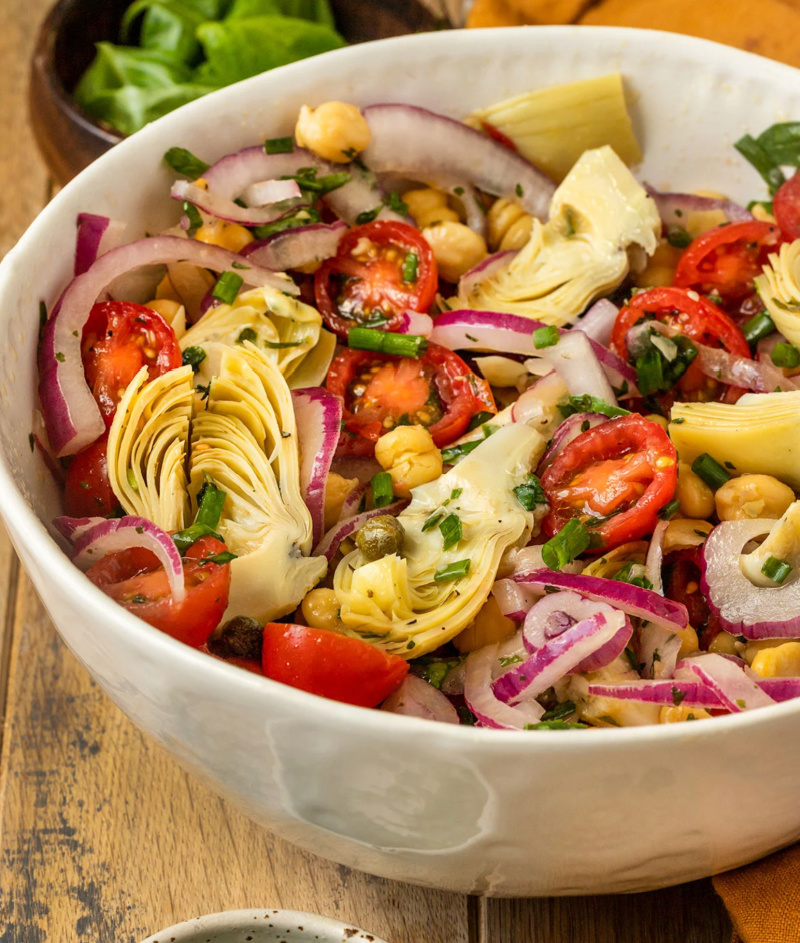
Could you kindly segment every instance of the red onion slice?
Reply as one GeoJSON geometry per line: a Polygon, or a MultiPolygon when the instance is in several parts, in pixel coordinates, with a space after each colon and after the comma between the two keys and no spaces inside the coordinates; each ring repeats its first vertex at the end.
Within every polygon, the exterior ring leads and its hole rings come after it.
{"type": "Polygon", "coordinates": [[[411,310],[405,310],[402,315],[402,319],[394,329],[395,333],[399,333],[419,336],[430,337],[434,327],[433,319],[429,315],[411,310]]]}
{"type": "Polygon", "coordinates": [[[547,587],[574,591],[592,600],[604,602],[629,615],[656,623],[670,630],[683,629],[688,625],[688,613],[685,606],[649,590],[630,584],[604,578],[543,569],[532,573],[515,575],[514,579],[542,593],[548,592],[547,587]]]}
{"type": "Polygon", "coordinates": [[[341,221],[330,224],[319,223],[294,228],[275,234],[267,239],[250,243],[241,251],[241,255],[266,269],[281,272],[294,269],[335,256],[342,236],[348,229],[347,224],[341,221]]]}
{"type": "Polygon", "coordinates": [[[611,610],[607,612],[596,613],[571,626],[545,644],[522,663],[513,667],[494,681],[492,685],[493,692],[498,699],[513,706],[523,699],[539,695],[604,647],[625,625],[625,615],[620,612],[611,610]]]}
{"type": "Polygon", "coordinates": [[[462,298],[469,298],[476,287],[479,283],[495,274],[501,269],[506,267],[517,253],[516,249],[497,252],[488,256],[462,276],[458,284],[458,295],[462,298]]]}
{"type": "Polygon", "coordinates": [[[788,678],[762,678],[757,681],[762,690],[776,702],[781,702],[800,697],[800,678],[796,677],[788,678]]]}
{"type": "Polygon", "coordinates": [[[468,707],[476,717],[479,726],[497,729],[524,729],[526,725],[538,723],[541,719],[544,709],[533,699],[523,701],[516,706],[511,706],[499,700],[495,695],[492,688],[492,669],[498,654],[498,645],[490,645],[471,653],[467,658],[465,671],[464,696],[468,707]]]}
{"type": "Polygon", "coordinates": [[[123,233],[127,224],[120,220],[113,220],[107,217],[86,213],[80,213],[77,218],[78,225],[74,269],[74,276],[81,275],[91,267],[99,256],[119,245],[123,233]]]}
{"type": "Polygon", "coordinates": [[[564,449],[569,444],[585,431],[607,422],[609,417],[595,413],[575,413],[568,417],[561,423],[553,436],[551,443],[545,452],[539,465],[537,472],[541,474],[564,449]]]}
{"type": "Polygon", "coordinates": [[[570,395],[578,396],[586,394],[597,397],[613,405],[617,405],[616,396],[588,337],[580,331],[568,331],[561,334],[557,343],[538,352],[540,356],[551,364],[567,386],[570,395]]]}
{"type": "Polygon", "coordinates": [[[583,316],[574,325],[575,329],[582,331],[593,341],[605,347],[609,345],[613,327],[620,309],[608,299],[601,298],[591,306],[583,316]]]}
{"type": "Polygon", "coordinates": [[[646,678],[667,678],[673,675],[683,640],[674,632],[652,622],[642,625],[639,631],[637,649],[641,672],[646,678]]]}
{"type": "Polygon", "coordinates": [[[385,711],[424,719],[456,724],[460,723],[457,712],[446,696],[432,685],[413,674],[408,674],[400,688],[382,703],[381,709],[385,711]]]}
{"type": "Polygon", "coordinates": [[[754,586],[741,570],[739,558],[748,542],[768,533],[777,521],[764,519],[721,522],[715,527],[704,544],[701,587],[711,609],[719,619],[721,627],[732,635],[742,635],[749,640],[760,640],[770,638],[797,638],[800,634],[800,579],[775,588],[754,586]]]}
{"type": "Polygon", "coordinates": [[[290,280],[254,265],[244,264],[241,256],[209,244],[176,236],[155,236],[121,246],[102,255],[88,271],[74,279],[66,288],[43,331],[39,354],[39,392],[50,445],[59,457],[76,453],[96,440],[105,431],[105,424],[93,396],[86,383],[81,355],[81,337],[93,304],[117,277],[133,269],[148,265],[185,261],[219,272],[229,272],[240,275],[246,284],[253,287],[269,286],[295,295],[299,290],[290,280]]]}
{"type": "Polygon", "coordinates": [[[359,513],[358,509],[369,485],[365,482],[361,482],[353,488],[343,502],[341,510],[336,523],[344,522],[359,513]]]}
{"type": "Polygon", "coordinates": [[[361,157],[374,172],[394,174],[447,190],[459,185],[470,184],[491,195],[505,197],[535,216],[546,219],[550,202],[556,188],[554,183],[518,154],[460,122],[425,109],[405,104],[378,104],[367,107],[363,113],[370,129],[370,143],[361,157]]]}
{"type": "Polygon", "coordinates": [[[734,202],[684,193],[659,192],[646,184],[645,188],[648,194],[655,202],[663,224],[668,227],[679,227],[685,229],[688,214],[692,212],[705,212],[713,210],[721,210],[730,222],[748,221],[754,218],[748,210],[734,202]]]}
{"type": "Polygon", "coordinates": [[[756,676],[749,677],[746,669],[719,654],[707,653],[695,657],[684,659],[677,666],[676,676],[683,677],[695,675],[700,678],[704,685],[716,694],[725,708],[734,713],[771,705],[776,702],[759,686],[756,676]]]}
{"type": "Polygon", "coordinates": [[[173,603],[181,603],[185,597],[184,575],[181,555],[171,536],[146,518],[128,516],[118,519],[104,520],[93,527],[84,530],[74,539],[73,562],[83,570],[87,570],[109,553],[139,547],[152,551],[164,567],[172,592],[173,603]]]}
{"type": "Polygon", "coordinates": [[[651,582],[653,591],[663,595],[663,584],[661,571],[663,559],[663,547],[665,534],[669,524],[668,520],[657,522],[650,541],[645,561],[645,577],[651,582]]]}
{"type": "Polygon", "coordinates": [[[211,190],[200,187],[186,180],[178,180],[172,186],[170,194],[173,199],[184,202],[189,202],[205,213],[221,219],[247,226],[255,226],[269,223],[289,215],[301,206],[308,205],[308,200],[302,198],[299,187],[294,182],[295,196],[282,202],[263,207],[243,207],[211,190]]]}
{"type": "Polygon", "coordinates": [[[330,468],[340,435],[343,406],[340,398],[321,388],[292,390],[293,406],[296,420],[300,457],[299,477],[301,492],[312,519],[313,531],[313,543],[318,543],[324,532],[325,491],[330,468]]]}
{"type": "Polygon", "coordinates": [[[353,534],[367,521],[377,516],[387,514],[396,515],[407,506],[408,500],[394,502],[385,507],[372,509],[359,514],[344,521],[337,522],[323,537],[313,552],[314,556],[324,555],[330,563],[343,540],[353,534]]]}
{"type": "Polygon", "coordinates": [[[103,517],[81,517],[59,516],[52,521],[54,527],[70,544],[74,544],[75,540],[88,530],[97,525],[104,522],[107,519],[103,517]]]}
{"type": "Polygon", "coordinates": [[[674,679],[656,680],[635,681],[617,684],[607,684],[589,683],[588,692],[590,696],[603,697],[669,706],[683,705],[689,707],[709,709],[722,709],[724,705],[717,694],[699,679],[695,681],[674,679]]]}
{"type": "Polygon", "coordinates": [[[287,200],[296,199],[302,197],[302,192],[296,180],[277,180],[273,179],[254,183],[247,187],[240,198],[250,207],[264,207],[287,200]]]}
{"type": "Polygon", "coordinates": [[[494,582],[491,592],[497,601],[502,614],[518,624],[523,622],[527,613],[538,597],[532,590],[510,578],[503,578],[494,582]]]}
{"type": "Polygon", "coordinates": [[[770,361],[764,362],[732,354],[721,348],[713,348],[694,343],[698,351],[696,361],[701,371],[707,376],[735,387],[762,393],[773,392],[779,388],[785,390],[798,387],[796,381],[785,376],[781,370],[774,366],[770,361]]]}

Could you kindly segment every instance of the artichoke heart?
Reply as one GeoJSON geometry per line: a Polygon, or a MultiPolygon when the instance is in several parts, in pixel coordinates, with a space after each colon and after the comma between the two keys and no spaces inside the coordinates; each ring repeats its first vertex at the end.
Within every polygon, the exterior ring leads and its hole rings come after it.
{"type": "Polygon", "coordinates": [[[682,462],[690,463],[701,454],[707,453],[735,474],[767,474],[775,477],[796,489],[800,488],[800,391],[744,394],[735,405],[710,402],[675,403],[672,408],[669,433],[682,462]]]}
{"type": "Polygon", "coordinates": [[[630,270],[629,250],[639,247],[649,255],[654,254],[661,230],[661,221],[655,204],[612,149],[606,146],[584,153],[554,194],[547,224],[534,219],[532,236],[510,263],[459,296],[460,307],[518,314],[558,327],[574,321],[592,301],[617,287],[630,270]]]}
{"type": "Polygon", "coordinates": [[[775,582],[764,573],[763,567],[771,557],[790,565],[792,571],[785,585],[797,579],[800,565],[800,501],[795,501],[777,522],[765,521],[765,526],[770,525],[768,534],[762,543],[752,552],[740,555],[739,561],[742,572],[754,585],[764,587],[775,587],[775,582]]]}
{"type": "Polygon", "coordinates": [[[327,564],[323,557],[308,557],[312,540],[312,521],[300,492],[298,440],[290,390],[272,356],[247,341],[240,345],[207,344],[207,356],[219,365],[193,423],[190,466],[190,491],[194,500],[207,478],[227,494],[218,529],[230,551],[238,555],[231,563],[231,587],[225,619],[242,614],[266,622],[290,613],[326,572],[327,564]]]}
{"type": "Polygon", "coordinates": [[[107,460],[109,479],[112,489],[126,513],[148,518],[165,531],[181,530],[187,525],[189,507],[185,467],[194,394],[191,366],[185,366],[171,371],[148,382],[148,367],[143,367],[126,389],[111,425],[107,447],[107,460]]]}
{"type": "Polygon", "coordinates": [[[224,347],[251,342],[277,365],[284,377],[288,380],[320,339],[321,316],[315,309],[273,288],[261,287],[240,294],[231,305],[219,305],[210,309],[180,339],[181,350],[185,351],[189,348],[201,348],[207,355],[199,366],[199,376],[204,384],[219,372],[219,357],[224,347]],[[212,347],[217,356],[211,356],[212,347]]]}
{"type": "Polygon", "coordinates": [[[763,267],[763,274],[755,279],[756,289],[778,330],[794,345],[800,345],[800,238],[790,243],[784,243],[778,253],[769,254],[769,263],[763,267]]]}
{"type": "Polygon", "coordinates": [[[412,490],[412,504],[397,517],[405,533],[402,556],[394,553],[370,562],[358,549],[345,556],[334,574],[334,590],[341,605],[340,616],[346,632],[404,657],[415,657],[438,648],[471,623],[488,597],[503,553],[511,547],[526,545],[536,525],[533,512],[524,509],[513,492],[536,466],[547,445],[542,435],[523,423],[511,423],[497,431],[445,475],[412,490]],[[456,531],[460,527],[459,538],[445,551],[445,534],[453,532],[441,523],[454,516],[456,531]],[[466,573],[455,579],[441,580],[446,568],[463,572],[468,561],[466,573]]]}

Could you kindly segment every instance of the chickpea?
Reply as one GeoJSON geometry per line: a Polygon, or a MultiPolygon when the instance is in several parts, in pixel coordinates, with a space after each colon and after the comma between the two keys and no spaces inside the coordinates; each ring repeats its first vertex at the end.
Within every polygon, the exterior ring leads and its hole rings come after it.
{"type": "Polygon", "coordinates": [[[219,219],[215,219],[206,223],[196,231],[194,238],[199,241],[220,247],[236,253],[240,252],[245,246],[254,241],[252,233],[242,225],[219,219]]]}
{"type": "Polygon", "coordinates": [[[690,707],[683,705],[677,706],[664,706],[661,710],[659,720],[661,724],[670,723],[683,722],[710,718],[712,715],[706,710],[702,708],[690,707]]]}
{"type": "Polygon", "coordinates": [[[423,229],[422,234],[431,247],[442,279],[456,284],[461,276],[485,258],[488,253],[486,243],[482,236],[460,222],[446,221],[436,225],[423,229]]]}
{"type": "Polygon", "coordinates": [[[691,548],[702,544],[713,528],[712,524],[704,520],[682,518],[671,520],[664,534],[664,554],[668,553],[674,550],[691,548]]]}
{"type": "Polygon", "coordinates": [[[782,678],[797,677],[800,672],[800,643],[793,641],[788,641],[781,645],[763,650],[757,653],[753,660],[751,667],[754,672],[761,677],[768,678],[782,678]]]}
{"type": "Polygon", "coordinates": [[[340,604],[333,589],[319,588],[310,591],[304,598],[301,605],[302,615],[310,627],[338,631],[342,624],[339,617],[340,604]]]}
{"type": "Polygon", "coordinates": [[[715,495],[715,501],[717,514],[721,521],[754,519],[761,518],[780,518],[795,500],[795,495],[791,488],[772,476],[753,474],[731,479],[719,488],[715,495]]]}
{"type": "Polygon", "coordinates": [[[449,206],[447,200],[447,194],[440,190],[432,188],[410,190],[403,194],[403,200],[407,204],[410,213],[421,230],[445,221],[459,222],[458,213],[449,206]]]}
{"type": "Polygon", "coordinates": [[[715,505],[714,493],[708,485],[694,472],[688,463],[680,462],[678,466],[678,482],[676,492],[676,496],[680,503],[680,512],[689,518],[708,518],[714,513],[715,505]]]}
{"type": "Polygon", "coordinates": [[[440,477],[442,470],[442,459],[441,452],[435,445],[429,431],[421,425],[397,427],[379,438],[375,448],[375,457],[384,469],[391,475],[395,494],[401,497],[409,497],[412,489],[440,477]]]}
{"type": "Polygon", "coordinates": [[[170,324],[171,324],[183,306],[180,302],[164,298],[155,298],[147,302],[145,306],[158,313],[170,324]]]}
{"type": "Polygon", "coordinates": [[[739,653],[736,647],[737,641],[734,636],[725,631],[721,631],[714,637],[707,650],[712,653],[738,656],[739,653]]]}
{"type": "Polygon", "coordinates": [[[666,431],[669,425],[668,420],[664,417],[658,414],[649,414],[644,417],[648,420],[662,426],[666,431]]]}
{"type": "Polygon", "coordinates": [[[657,247],[654,253],[647,261],[644,269],[635,276],[634,283],[637,287],[654,287],[671,285],[674,277],[675,269],[682,253],[681,249],[672,246],[666,241],[662,241],[657,247]]]}
{"type": "Polygon", "coordinates": [[[333,162],[344,163],[351,161],[354,155],[364,150],[370,142],[370,129],[359,108],[355,105],[334,101],[324,103],[313,109],[306,105],[301,106],[295,130],[295,137],[298,145],[306,148],[325,159],[333,162]]]}
{"type": "Polygon", "coordinates": [[[156,289],[155,300],[167,300],[174,301],[181,304],[182,302],[171,281],[168,274],[165,274],[159,283],[156,289]]]}
{"type": "Polygon", "coordinates": [[[793,642],[798,640],[777,638],[779,639],[774,639],[752,640],[747,642],[745,648],[744,657],[748,664],[752,667],[754,660],[759,653],[765,650],[779,647],[789,642],[793,642]]]}
{"type": "Polygon", "coordinates": [[[471,652],[490,644],[501,642],[512,636],[516,630],[516,626],[514,622],[502,614],[498,603],[494,596],[489,596],[472,623],[453,639],[453,643],[460,653],[466,653],[471,652]]]}
{"type": "Polygon", "coordinates": [[[492,251],[521,248],[528,240],[531,234],[533,222],[532,217],[517,204],[504,198],[498,198],[487,213],[487,238],[488,244],[492,251]]]}
{"type": "Polygon", "coordinates": [[[533,229],[533,217],[527,214],[518,219],[514,224],[509,227],[504,235],[499,247],[500,251],[518,250],[522,248],[530,239],[533,229]]]}
{"type": "Polygon", "coordinates": [[[774,215],[767,210],[761,203],[753,203],[751,211],[753,216],[756,220],[773,224],[777,223],[776,222],[774,215]]]}
{"type": "Polygon", "coordinates": [[[690,655],[699,651],[699,639],[696,631],[691,625],[687,625],[684,629],[675,629],[675,634],[681,639],[682,644],[677,657],[678,661],[690,655]]]}
{"type": "Polygon", "coordinates": [[[326,531],[336,523],[341,513],[343,504],[346,499],[359,482],[357,478],[347,479],[331,471],[328,476],[326,483],[324,499],[324,527],[326,531]]]}

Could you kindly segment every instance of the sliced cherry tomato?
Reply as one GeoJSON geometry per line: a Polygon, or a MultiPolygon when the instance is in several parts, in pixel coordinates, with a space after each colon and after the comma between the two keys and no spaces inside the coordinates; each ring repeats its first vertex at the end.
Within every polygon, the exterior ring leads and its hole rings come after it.
{"type": "Polygon", "coordinates": [[[399,656],[387,653],[367,642],[331,631],[293,624],[269,623],[264,628],[263,667],[265,675],[273,680],[334,700],[365,707],[375,707],[400,687],[409,670],[408,662],[399,656]]]}
{"type": "Polygon", "coordinates": [[[353,326],[370,326],[392,331],[398,327],[405,309],[426,313],[434,299],[438,284],[437,266],[430,247],[418,230],[406,223],[380,220],[350,229],[341,240],[337,255],[323,263],[315,275],[315,294],[317,306],[328,327],[344,338],[353,326]]]}
{"type": "MultiPolygon", "coordinates": [[[[465,431],[472,416],[480,411],[497,412],[489,384],[471,371],[461,358],[447,348],[429,342],[426,354],[421,359],[403,358],[346,348],[340,352],[329,369],[326,388],[343,399],[345,429],[341,441],[357,436],[372,444],[383,434],[400,424],[422,425],[428,428],[437,446],[442,447],[452,442],[465,431]]],[[[360,452],[368,455],[371,448],[360,452]]],[[[347,454],[357,454],[351,448],[347,454]]]]}
{"type": "Polygon", "coordinates": [[[86,572],[90,580],[112,598],[151,625],[194,647],[202,646],[216,627],[227,607],[231,576],[229,564],[202,563],[207,558],[226,551],[226,545],[212,537],[203,537],[192,545],[184,556],[184,579],[186,590],[184,601],[177,605],[173,603],[167,575],[153,553],[141,548],[132,548],[107,555],[86,572]]]}
{"type": "Polygon", "coordinates": [[[481,127],[485,134],[508,149],[514,152],[519,151],[513,140],[488,121],[481,120],[481,127]]]}
{"type": "Polygon", "coordinates": [[[636,414],[632,414],[611,420],[584,432],[564,448],[542,475],[541,482],[551,507],[543,522],[544,531],[552,536],[562,529],[569,520],[575,518],[586,524],[597,538],[592,549],[611,549],[625,542],[636,540],[651,532],[656,524],[658,511],[673,498],[677,481],[677,461],[675,449],[663,427],[636,414]]]}
{"type": "Polygon", "coordinates": [[[770,253],[781,239],[778,227],[762,221],[753,220],[719,226],[709,230],[696,238],[684,251],[678,263],[673,282],[676,287],[691,288],[705,294],[716,292],[726,300],[738,300],[753,292],[753,280],[760,272],[770,253]]]}
{"type": "Polygon", "coordinates": [[[82,347],[83,361],[86,378],[108,427],[111,423],[118,404],[126,388],[143,366],[148,366],[150,380],[182,365],[182,356],[174,331],[160,314],[144,306],[130,302],[113,301],[95,304],[83,332],[82,347]]]}
{"type": "Polygon", "coordinates": [[[623,307],[618,314],[612,332],[610,344],[612,350],[624,359],[628,358],[626,339],[627,332],[641,320],[650,315],[678,330],[693,341],[709,346],[721,345],[729,352],[746,357],[751,357],[749,346],[742,332],[726,313],[711,302],[688,289],[673,287],[658,287],[634,294],[627,306],[623,307]]]}
{"type": "Polygon", "coordinates": [[[67,515],[75,517],[108,516],[119,507],[119,503],[111,488],[107,466],[107,432],[91,445],[73,457],[66,474],[64,497],[64,510],[67,515]]]}
{"type": "Polygon", "coordinates": [[[689,616],[689,623],[698,632],[701,648],[706,649],[721,630],[718,618],[711,612],[701,589],[702,559],[702,546],[670,552],[666,557],[663,571],[665,595],[669,598],[682,603],[686,606],[689,616]]]}
{"type": "Polygon", "coordinates": [[[791,241],[800,238],[800,171],[798,171],[781,186],[773,199],[773,213],[785,239],[791,241]]]}

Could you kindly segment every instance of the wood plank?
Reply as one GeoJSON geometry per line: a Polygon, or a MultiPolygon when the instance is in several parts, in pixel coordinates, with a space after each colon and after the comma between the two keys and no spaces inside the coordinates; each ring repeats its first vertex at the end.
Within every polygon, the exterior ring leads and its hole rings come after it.
{"type": "Polygon", "coordinates": [[[730,943],[731,925],[724,908],[708,880],[693,883],[650,893],[624,896],[522,900],[486,900],[482,908],[479,943],[611,943],[730,943]]]}
{"type": "Polygon", "coordinates": [[[127,943],[197,913],[245,907],[281,907],[319,912],[361,925],[389,940],[428,943],[468,943],[465,897],[421,889],[369,877],[301,852],[266,833],[182,771],[123,717],[62,644],[24,576],[16,607],[16,630],[12,654],[7,727],[0,777],[0,926],[2,943],[36,943],[71,939],[127,943]]]}

